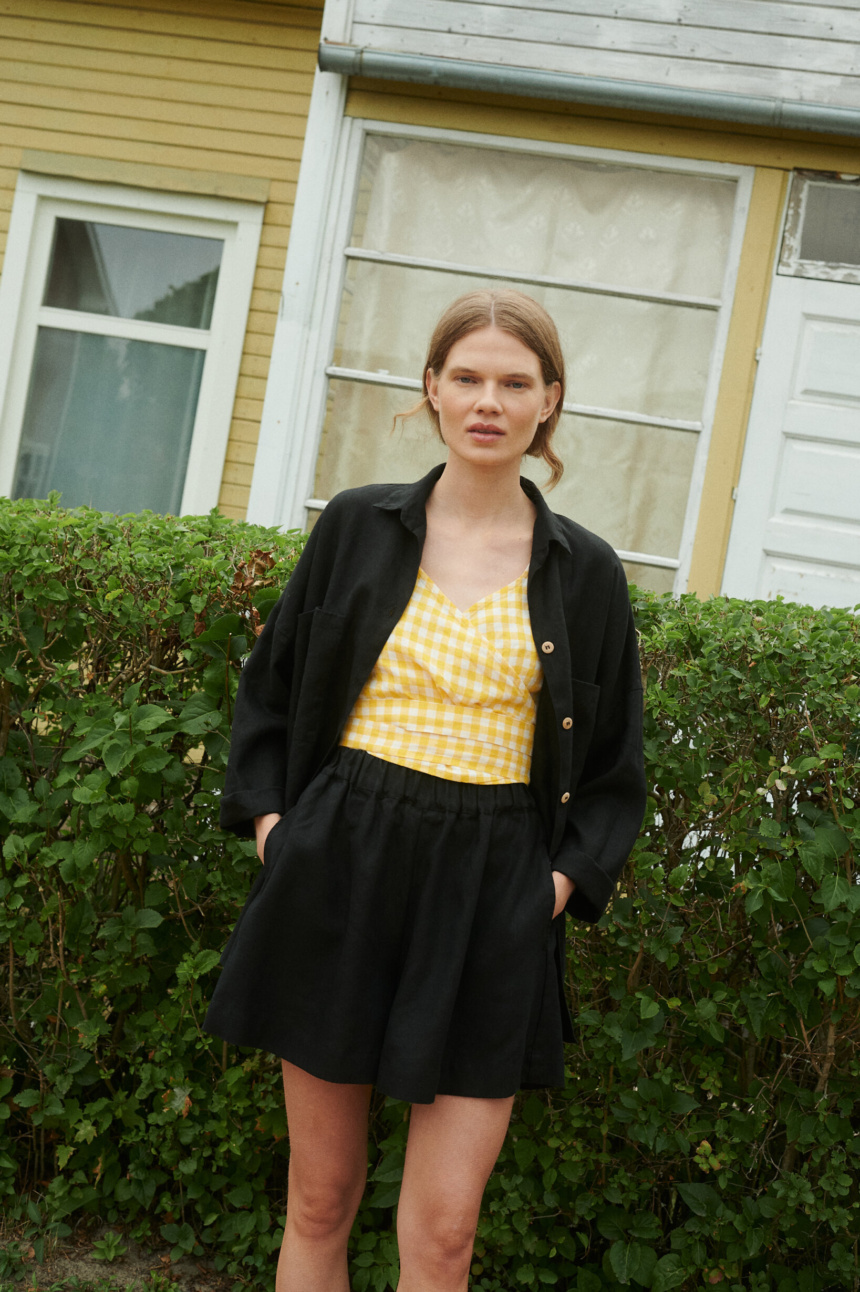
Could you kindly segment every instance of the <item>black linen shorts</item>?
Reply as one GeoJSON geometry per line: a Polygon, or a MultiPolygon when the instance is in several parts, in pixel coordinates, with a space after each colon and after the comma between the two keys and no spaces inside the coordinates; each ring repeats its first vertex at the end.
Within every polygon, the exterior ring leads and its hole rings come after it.
{"type": "Polygon", "coordinates": [[[508,1097],[521,1087],[564,1085],[563,1039],[571,1029],[563,997],[551,867],[535,802],[525,784],[485,786],[449,781],[385,762],[362,751],[340,748],[266,839],[263,865],[222,957],[222,970],[206,1019],[206,1029],[232,1043],[266,1050],[329,1082],[369,1083],[395,1098],[429,1104],[437,1093],[478,1097],[508,1097]]]}

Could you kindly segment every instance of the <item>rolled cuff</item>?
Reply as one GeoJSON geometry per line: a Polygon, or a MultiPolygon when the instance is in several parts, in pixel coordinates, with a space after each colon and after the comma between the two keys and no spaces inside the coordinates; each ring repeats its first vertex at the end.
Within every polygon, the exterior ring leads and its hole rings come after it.
{"type": "Polygon", "coordinates": [[[249,792],[224,795],[221,800],[219,818],[221,828],[231,831],[240,837],[254,837],[254,817],[272,813],[283,815],[285,807],[283,790],[272,787],[249,792]]]}
{"type": "Polygon", "coordinates": [[[552,869],[564,874],[574,882],[575,888],[569,899],[565,909],[574,918],[593,923],[601,917],[615,889],[615,883],[605,871],[587,854],[579,851],[562,849],[551,861],[552,869]]]}

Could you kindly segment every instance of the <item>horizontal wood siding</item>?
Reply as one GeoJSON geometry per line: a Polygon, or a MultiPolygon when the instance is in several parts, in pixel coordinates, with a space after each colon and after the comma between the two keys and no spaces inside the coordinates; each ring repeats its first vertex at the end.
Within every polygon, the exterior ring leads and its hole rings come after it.
{"type": "Polygon", "coordinates": [[[494,3],[484,0],[356,0],[350,42],[367,48],[650,83],[677,88],[696,88],[857,108],[860,103],[860,11],[855,0],[824,5],[764,0],[615,0],[611,7],[592,0],[521,0],[517,3],[494,3]]]}
{"type": "Polygon", "coordinates": [[[324,0],[302,0],[295,4],[258,0],[143,0],[133,8],[103,0],[5,0],[0,15],[0,259],[4,251],[14,191],[25,148],[111,162],[176,168],[197,174],[254,177],[271,181],[220,497],[221,510],[232,517],[245,517],[319,37],[324,0]]]}

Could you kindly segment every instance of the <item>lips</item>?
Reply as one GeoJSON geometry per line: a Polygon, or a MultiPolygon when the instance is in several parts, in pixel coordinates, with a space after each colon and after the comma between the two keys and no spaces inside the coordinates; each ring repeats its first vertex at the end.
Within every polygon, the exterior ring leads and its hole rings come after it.
{"type": "Polygon", "coordinates": [[[467,428],[470,435],[477,437],[496,438],[501,437],[504,433],[501,429],[492,424],[473,424],[467,428]]]}

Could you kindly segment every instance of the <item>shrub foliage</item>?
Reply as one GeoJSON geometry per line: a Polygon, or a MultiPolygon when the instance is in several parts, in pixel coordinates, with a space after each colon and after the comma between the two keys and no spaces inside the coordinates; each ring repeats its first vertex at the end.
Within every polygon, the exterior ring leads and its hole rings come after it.
{"type": "MultiPolygon", "coordinates": [[[[617,897],[597,928],[570,930],[569,988],[577,1033],[566,1090],[520,1096],[510,1135],[487,1191],[471,1285],[488,1292],[555,1287],[562,1292],[650,1288],[805,1292],[857,1288],[860,1277],[860,887],[857,883],[860,625],[848,612],[641,594],[636,599],[645,674],[650,813],[617,897]]],[[[227,1048],[200,1029],[221,947],[258,864],[251,844],[220,834],[216,822],[239,664],[298,555],[301,537],[206,518],[115,517],[88,510],[64,511],[54,501],[0,503],[0,949],[0,1186],[6,1211],[28,1225],[35,1248],[89,1214],[167,1242],[174,1255],[210,1251],[241,1285],[270,1286],[284,1207],[288,1146],[276,1064],[268,1057],[227,1048]]],[[[394,1220],[408,1121],[406,1106],[380,1098],[373,1107],[370,1184],[353,1239],[352,1278],[356,1292],[395,1286],[394,1220]]],[[[0,1274],[14,1272],[12,1251],[0,1256],[0,1274]]]]}

